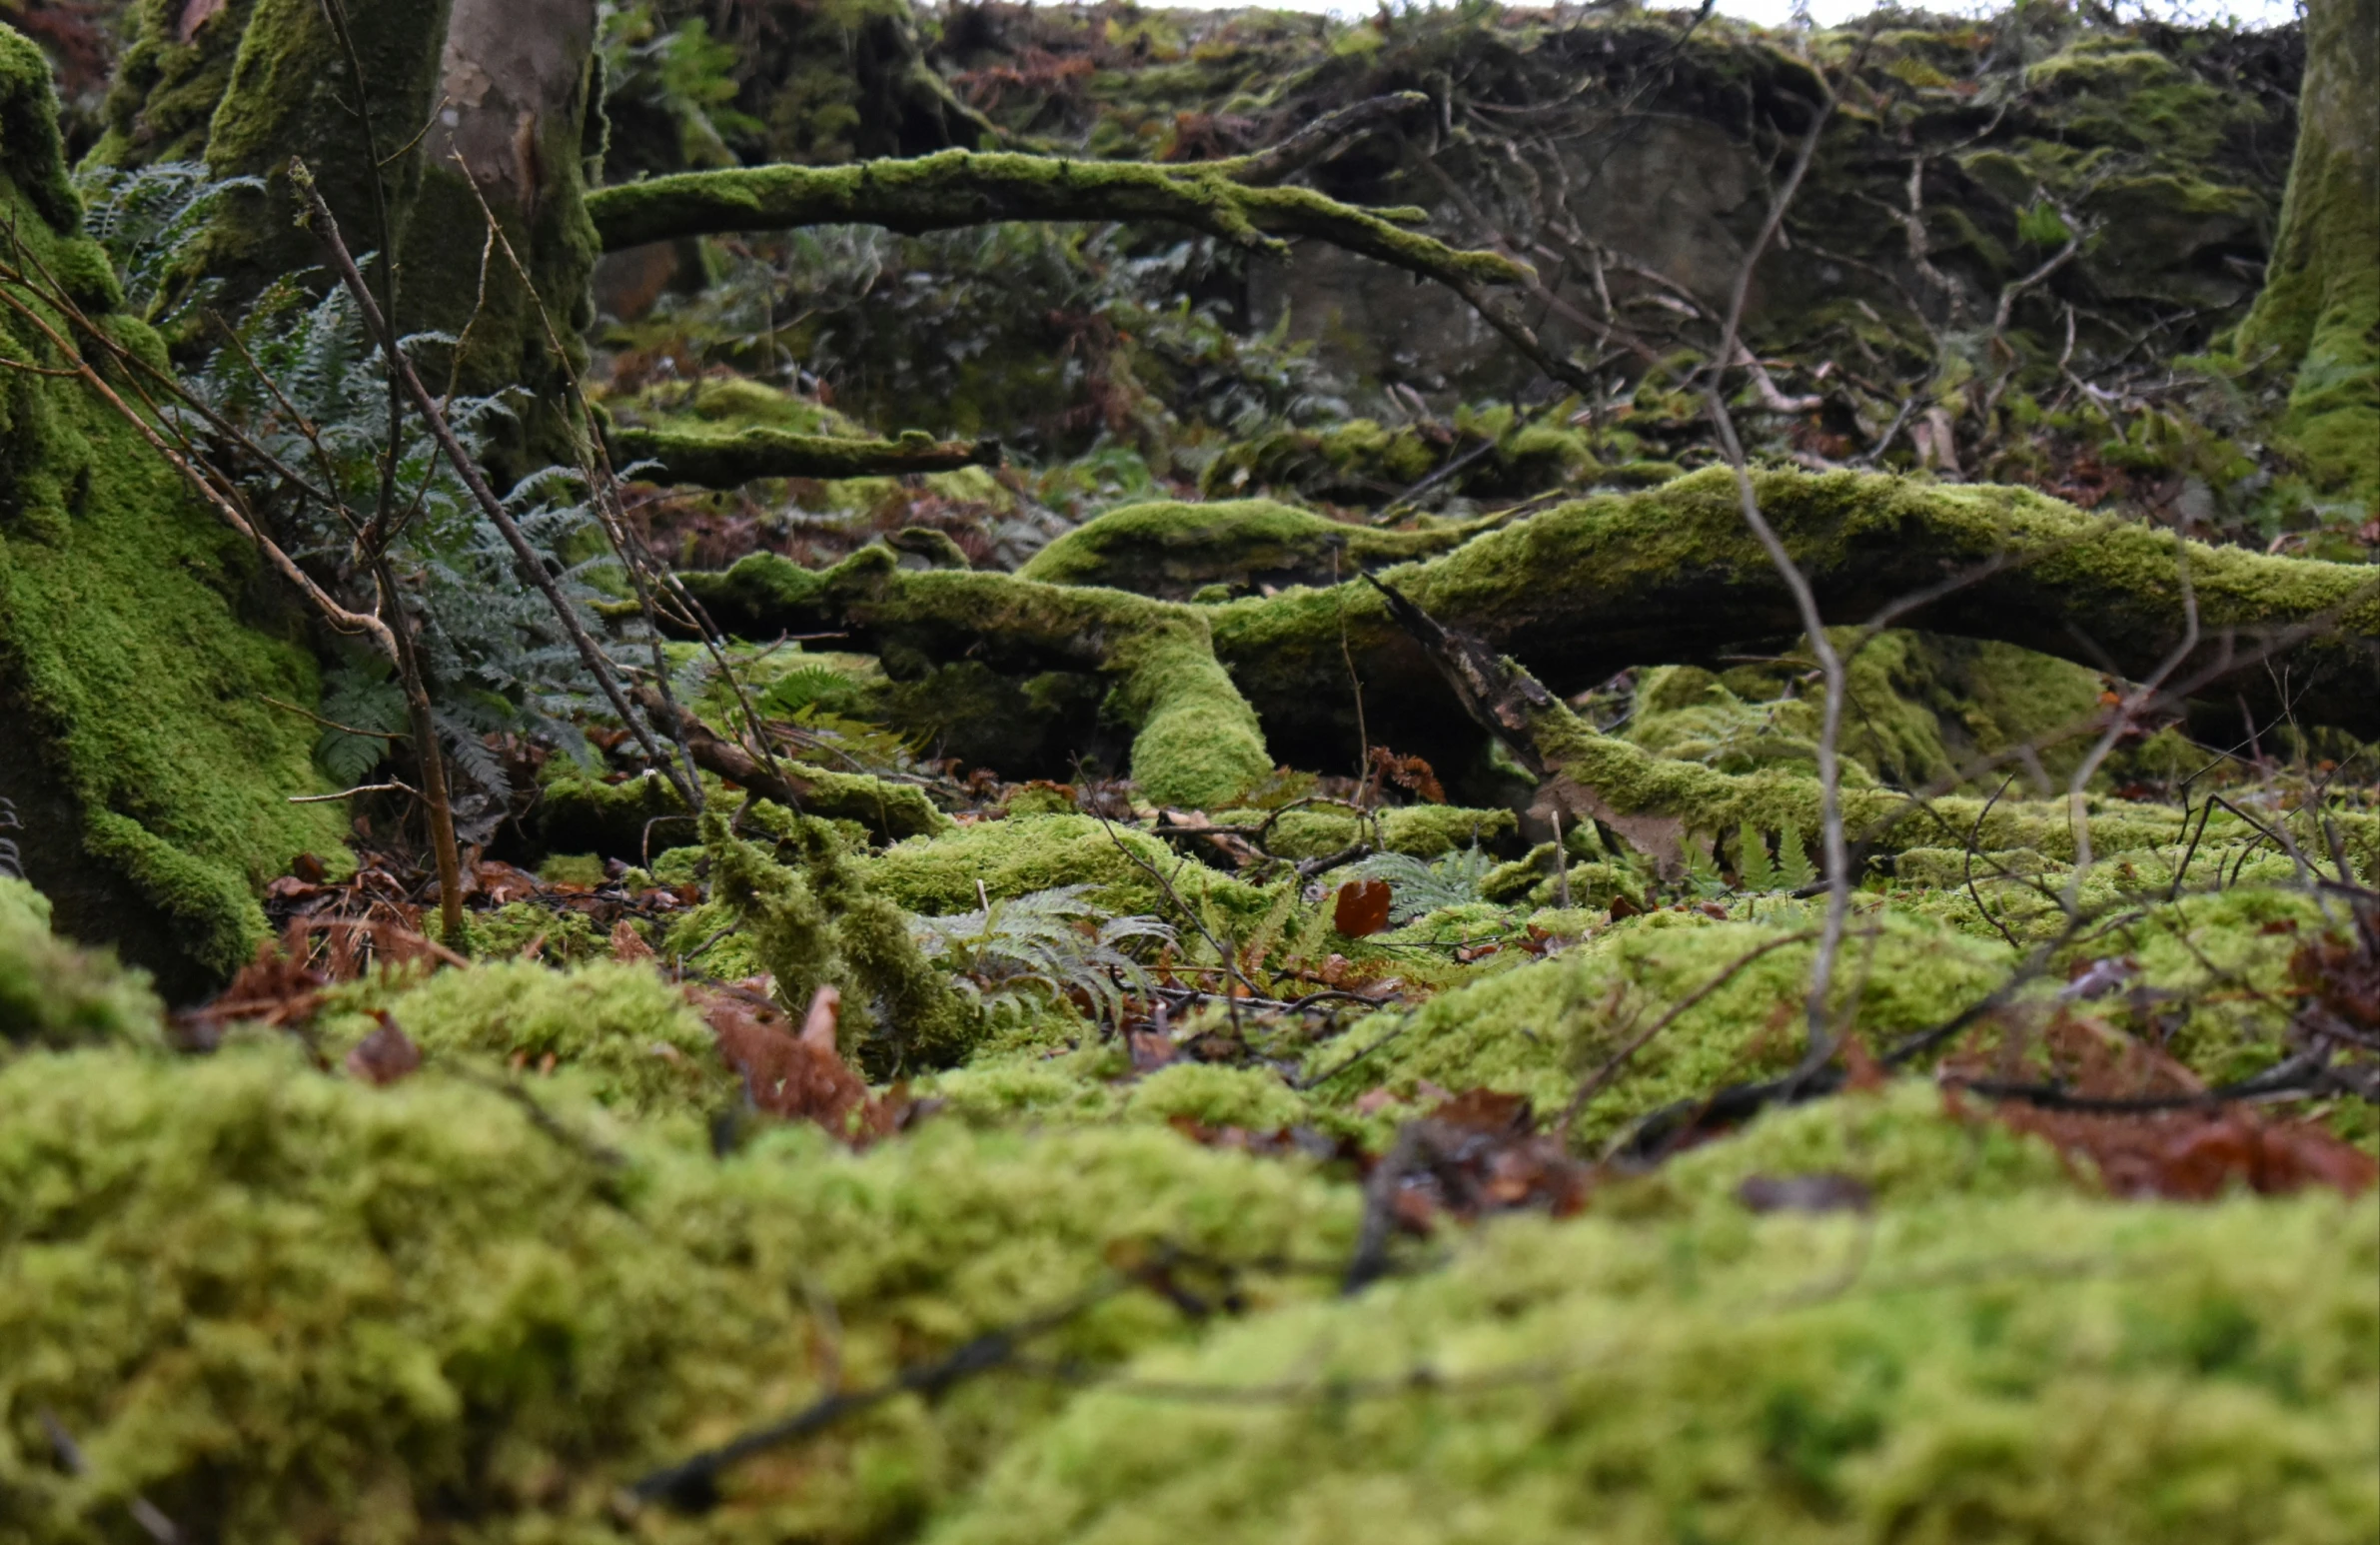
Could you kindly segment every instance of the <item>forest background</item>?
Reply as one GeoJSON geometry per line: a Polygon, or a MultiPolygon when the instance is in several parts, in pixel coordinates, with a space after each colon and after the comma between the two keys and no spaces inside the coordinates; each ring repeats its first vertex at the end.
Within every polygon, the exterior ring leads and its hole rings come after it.
{"type": "Polygon", "coordinates": [[[2340,0],[2263,31],[2048,4],[1760,28],[1710,12],[1460,6],[1352,16],[786,1],[0,0],[0,1539],[2367,1539],[2380,1523],[2380,9],[2340,0]]]}

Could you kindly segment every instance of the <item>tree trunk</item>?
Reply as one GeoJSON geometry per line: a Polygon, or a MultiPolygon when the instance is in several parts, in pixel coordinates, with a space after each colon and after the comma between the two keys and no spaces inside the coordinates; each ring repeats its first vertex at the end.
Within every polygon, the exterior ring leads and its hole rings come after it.
{"type": "Polygon", "coordinates": [[[500,481],[547,465],[576,463],[564,383],[587,363],[582,336],[594,320],[590,284],[597,249],[585,206],[588,161],[600,154],[599,109],[592,101],[596,16],[594,0],[454,0],[440,63],[439,106],[423,143],[421,185],[403,253],[409,325],[462,336],[456,383],[465,394],[488,395],[519,385],[517,430],[495,450],[500,481]],[[487,251],[487,218],[492,212],[535,287],[527,288],[501,251],[487,251]],[[566,355],[558,359],[550,339],[559,340],[566,355]]]}
{"type": "Polygon", "coordinates": [[[2305,18],[2306,69],[2299,105],[2299,135],[2265,287],[2235,339],[2239,357],[2275,370],[2292,384],[2281,432],[2320,495],[2357,501],[2370,514],[2380,515],[2380,0],[2308,0],[2305,18]]]}

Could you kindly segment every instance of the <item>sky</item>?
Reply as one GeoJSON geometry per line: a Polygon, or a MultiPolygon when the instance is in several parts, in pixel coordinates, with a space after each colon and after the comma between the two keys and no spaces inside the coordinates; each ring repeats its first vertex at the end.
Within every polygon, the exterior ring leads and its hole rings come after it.
{"type": "MultiPolygon", "coordinates": [[[[2140,4],[2124,4],[2119,0],[2119,9],[2205,21],[2228,18],[2245,27],[2283,26],[2298,15],[2298,0],[2153,0],[2140,4]]],[[[1789,21],[1796,0],[1719,0],[1718,12],[1754,22],[1779,25],[1789,21]]],[[[1261,0],[1271,8],[1349,15],[1370,14],[1377,6],[1377,0],[1261,0]]],[[[1822,26],[1860,17],[1875,9],[1874,0],[1806,0],[1810,18],[1822,26]]],[[[1950,13],[1985,13],[2003,8],[1998,5],[1961,4],[1956,0],[1933,0],[1925,9],[1950,13]]],[[[1184,8],[1238,8],[1252,0],[1159,0],[1164,6],[1184,8]]],[[[1692,0],[1668,0],[1682,5],[1692,0]]]]}

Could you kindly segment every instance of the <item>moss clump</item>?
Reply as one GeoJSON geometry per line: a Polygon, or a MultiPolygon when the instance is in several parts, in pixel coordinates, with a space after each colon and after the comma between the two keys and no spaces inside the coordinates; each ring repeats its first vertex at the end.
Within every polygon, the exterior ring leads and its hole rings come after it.
{"type": "MultiPolygon", "coordinates": [[[[427,1054],[475,1057],[543,1072],[551,1065],[574,1072],[578,1086],[605,1105],[636,1116],[711,1110],[725,1104],[733,1086],[709,1030],[679,991],[647,965],[599,960],[561,971],[533,962],[507,961],[443,972],[385,999],[385,1007],[427,1054]]],[[[351,1021],[336,1027],[335,1037],[360,1033],[371,1026],[351,1021]]]]}
{"type": "Polygon", "coordinates": [[[1165,915],[1172,911],[1165,888],[1149,870],[1160,872],[1186,904],[1211,907],[1224,920],[1252,927],[1273,906],[1274,892],[1247,884],[1179,854],[1151,835],[1079,814],[1020,815],[964,826],[947,836],[902,842],[857,863],[874,888],[907,910],[930,915],[967,911],[979,905],[977,884],[994,900],[1075,883],[1096,884],[1094,899],[1116,913],[1165,915]]]}
{"type": "Polygon", "coordinates": [[[1743,1205],[1740,1189],[1748,1179],[1826,1175],[1855,1181],[1878,1208],[1915,1208],[1949,1197],[2003,1198],[2027,1192],[2072,1193],[2086,1184],[2046,1141],[1991,1121],[1950,1111],[1943,1091],[1926,1080],[1898,1078],[1881,1088],[1768,1110],[1740,1132],[1683,1153],[1653,1173],[1597,1199],[1598,1210],[1638,1215],[1650,1211],[1723,1209],[1743,1205]]]}
{"type": "MultiPolygon", "coordinates": [[[[1815,913],[1793,902],[1766,905],[1762,922],[1716,921],[1696,912],[1664,911],[1629,920],[1549,960],[1503,971],[1444,993],[1418,1009],[1372,1016],[1309,1058],[1320,1069],[1377,1043],[1362,1076],[1328,1084],[1336,1098],[1351,1098],[1369,1084],[1409,1093],[1423,1080],[1456,1090],[1482,1086],[1523,1094],[1543,1113],[1564,1108],[1583,1075],[1603,1064],[1641,1029],[1765,944],[1814,927],[1815,913]]],[[[1574,1136],[1589,1143],[1603,1141],[1644,1112],[1733,1083],[1782,1072],[1793,1064],[1802,1048],[1801,1010],[1814,945],[1806,941],[1773,947],[1639,1050],[1581,1118],[1574,1136]]],[[[1884,909],[1859,914],[1835,975],[1858,1033],[1875,1045],[1940,1022],[1976,1001],[2002,981],[2013,956],[2004,945],[1966,938],[1937,921],[1884,909]]],[[[1456,908],[1437,914],[1436,924],[1460,937],[1492,931],[1456,908]]]]}
{"type": "Polygon", "coordinates": [[[1133,1085],[1123,1102],[1124,1113],[1130,1118],[1168,1121],[1182,1117],[1211,1126],[1238,1126],[1261,1131],[1277,1130],[1309,1119],[1306,1101],[1269,1068],[1243,1068],[1193,1062],[1180,1062],[1158,1069],[1133,1085]]]}
{"type": "MultiPolygon", "coordinates": [[[[1429,859],[1475,845],[1497,847],[1509,845],[1519,828],[1516,814],[1508,809],[1484,809],[1453,805],[1422,804],[1381,808],[1367,818],[1342,808],[1318,806],[1287,811],[1274,820],[1266,837],[1266,848],[1279,857],[1302,859],[1338,853],[1359,841],[1377,841],[1382,850],[1429,859]]],[[[1253,826],[1265,820],[1267,811],[1231,810],[1216,817],[1228,823],[1253,826]]]]}
{"type": "Polygon", "coordinates": [[[119,59],[104,109],[106,130],[89,159],[101,165],[130,168],[164,162],[197,162],[205,157],[209,124],[224,98],[244,30],[255,7],[255,0],[229,0],[186,34],[182,20],[193,7],[185,0],[140,0],[132,42],[119,59]]]}
{"type": "MultiPolygon", "coordinates": [[[[0,786],[28,821],[27,871],[56,901],[59,925],[77,938],[114,940],[174,998],[194,995],[244,963],[265,931],[255,891],[301,850],[344,861],[337,806],[288,804],[286,796],[322,787],[311,762],[312,727],[263,700],[310,704],[319,696],[316,668],[293,619],[260,600],[259,565],[236,537],[216,524],[157,455],[78,381],[0,372],[0,713],[12,726],[0,786]]],[[[7,177],[0,194],[26,256],[54,273],[107,262],[76,230],[80,215],[61,162],[46,60],[28,42],[0,27],[0,135],[7,177]]],[[[53,370],[64,364],[24,318],[0,315],[0,351],[53,370]]],[[[105,320],[126,342],[154,355],[155,337],[119,315],[105,320]]]]}
{"type": "Polygon", "coordinates": [[[1859,1219],[1720,1218],[1656,1228],[1517,1220],[1494,1226],[1447,1271],[1336,1303],[1296,1307],[1220,1335],[1202,1348],[1144,1356],[1117,1390],[1093,1393],[1007,1458],[937,1541],[952,1545],[1157,1539],[1483,1542],[1528,1539],[2085,1538],[2346,1544],[2380,1527],[2380,1482],[2368,1460],[2380,1436],[2380,1329],[2369,1282],[2380,1266],[2380,1212],[2334,1199],[2147,1208],[2036,1196],[1859,1219]],[[1218,1399],[1178,1399],[1181,1385],[1215,1388],[1218,1399]]]}
{"type": "Polygon", "coordinates": [[[82,950],[51,934],[48,899],[23,880],[0,875],[0,1050],[108,1041],[144,1044],[158,1041],[163,1011],[141,972],[123,970],[107,953],[82,950]]]}
{"type": "MultiPolygon", "coordinates": [[[[31,1056],[0,1069],[0,1235],[18,1242],[0,1262],[0,1405],[15,1431],[46,1408],[81,1444],[92,1470],[69,1478],[31,1441],[0,1448],[0,1495],[17,1538],[58,1545],[116,1525],[135,1492],[184,1523],[205,1518],[230,1538],[282,1541],[306,1518],[371,1518],[397,1538],[431,1534],[460,1510],[482,1540],[523,1542],[607,1534],[611,1495],[641,1473],[833,1389],[862,1389],[997,1327],[1064,1305],[1164,1246],[1226,1261],[1341,1254],[1352,1245],[1357,1199],[1288,1165],[1201,1150],[1162,1130],[983,1136],[946,1122],[854,1158],[811,1129],[785,1129],[724,1160],[646,1141],[556,1086],[532,1083],[547,1123],[493,1089],[427,1069],[386,1089],[318,1074],[287,1047],[250,1047],[189,1064],[103,1051],[31,1056]],[[589,1138],[620,1149],[625,1167],[595,1157],[589,1138]]],[[[906,1533],[1063,1400],[1063,1384],[998,1372],[933,1401],[903,1396],[727,1475],[722,1508],[697,1521],[647,1514],[655,1538],[877,1540],[906,1533]]],[[[1180,1309],[1134,1290],[1032,1342],[1027,1354],[1096,1368],[1187,1329],[1180,1309]]],[[[1254,1306],[1313,1290],[1304,1280],[1254,1272],[1235,1281],[1254,1306]]]]}

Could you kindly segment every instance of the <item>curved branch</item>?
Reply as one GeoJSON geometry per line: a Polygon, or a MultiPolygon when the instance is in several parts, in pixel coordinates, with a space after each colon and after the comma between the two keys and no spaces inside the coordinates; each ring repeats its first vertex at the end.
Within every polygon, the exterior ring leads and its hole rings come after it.
{"type": "Polygon", "coordinates": [[[1420,210],[1363,211],[1306,188],[1250,186],[1234,178],[1231,162],[1177,166],[951,150],[924,157],[825,167],[783,165],[674,174],[593,192],[586,204],[605,251],[684,237],[834,224],[870,224],[909,234],[1008,221],[1168,220],[1257,251],[1279,254],[1293,235],[1323,240],[1412,273],[1458,286],[1521,283],[1528,268],[1496,254],[1459,251],[1391,222],[1418,223],[1420,210]]]}
{"type": "Polygon", "coordinates": [[[615,427],[606,434],[616,464],[657,463],[646,475],[654,481],[728,490],[759,479],[788,478],[827,480],[954,471],[967,467],[1000,465],[1003,453],[999,441],[938,442],[924,432],[911,431],[892,441],[811,436],[755,426],[730,434],[615,427]]]}

